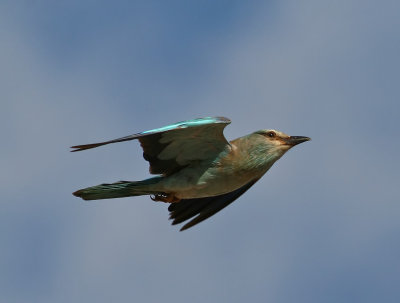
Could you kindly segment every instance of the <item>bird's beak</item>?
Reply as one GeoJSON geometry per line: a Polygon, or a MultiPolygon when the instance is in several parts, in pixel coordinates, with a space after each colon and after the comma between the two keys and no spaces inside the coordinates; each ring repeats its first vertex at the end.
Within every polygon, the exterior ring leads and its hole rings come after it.
{"type": "Polygon", "coordinates": [[[312,140],[311,139],[311,138],[303,136],[289,136],[289,137],[285,139],[286,144],[292,146],[294,146],[304,142],[312,140]]]}

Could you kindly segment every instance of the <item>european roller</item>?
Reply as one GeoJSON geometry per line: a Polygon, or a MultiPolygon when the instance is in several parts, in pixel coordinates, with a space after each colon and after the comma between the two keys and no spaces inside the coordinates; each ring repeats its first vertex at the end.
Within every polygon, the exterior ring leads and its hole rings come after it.
{"type": "Polygon", "coordinates": [[[141,181],[121,181],[109,184],[103,184],[78,190],[72,194],[85,200],[93,200],[148,195],[155,201],[171,203],[168,208],[173,225],[192,219],[180,229],[183,230],[189,228],[210,217],[233,202],[244,193],[264,175],[276,161],[282,157],[292,147],[311,139],[303,136],[290,136],[280,131],[268,129],[259,130],[250,134],[228,142],[223,134],[224,128],[232,122],[227,118],[221,117],[209,117],[190,120],[108,141],[84,145],[73,146],[72,152],[95,148],[103,145],[138,139],[141,145],[144,159],[150,163],[150,173],[158,176],[141,181]]]}

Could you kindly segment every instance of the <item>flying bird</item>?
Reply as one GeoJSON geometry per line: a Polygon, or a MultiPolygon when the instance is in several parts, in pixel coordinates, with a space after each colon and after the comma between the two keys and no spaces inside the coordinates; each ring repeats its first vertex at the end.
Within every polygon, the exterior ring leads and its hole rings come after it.
{"type": "Polygon", "coordinates": [[[170,203],[168,208],[173,225],[192,219],[182,227],[181,231],[191,227],[210,217],[231,203],[243,194],[265,174],[275,162],[285,154],[289,149],[298,144],[311,139],[303,136],[290,136],[279,131],[267,129],[260,130],[228,142],[223,134],[223,129],[232,122],[226,117],[208,117],[180,122],[167,126],[104,142],[82,145],[72,146],[74,152],[93,148],[108,144],[138,139],[141,145],[144,159],[150,163],[150,173],[158,176],[141,181],[121,181],[109,184],[103,184],[78,190],[72,194],[85,200],[94,200],[146,195],[150,195],[152,200],[170,203]]]}

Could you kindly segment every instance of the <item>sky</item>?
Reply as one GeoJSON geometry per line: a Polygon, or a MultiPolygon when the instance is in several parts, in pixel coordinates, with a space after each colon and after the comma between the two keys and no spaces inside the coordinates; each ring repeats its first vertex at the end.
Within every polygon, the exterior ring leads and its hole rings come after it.
{"type": "Polygon", "coordinates": [[[1,139],[0,176],[2,198],[0,205],[0,302],[297,302],[399,302],[400,248],[399,132],[400,2],[392,0],[284,1],[8,1],[0,1],[0,135],[1,139]],[[122,143],[79,153],[69,153],[69,146],[111,139],[189,119],[208,116],[227,116],[233,121],[224,132],[229,140],[260,129],[272,128],[294,135],[310,136],[312,141],[296,146],[278,161],[262,179],[237,201],[213,217],[189,230],[182,232],[168,221],[167,205],[142,197],[85,202],[70,194],[79,188],[121,180],[140,180],[150,176],[138,142],[122,143]]]}

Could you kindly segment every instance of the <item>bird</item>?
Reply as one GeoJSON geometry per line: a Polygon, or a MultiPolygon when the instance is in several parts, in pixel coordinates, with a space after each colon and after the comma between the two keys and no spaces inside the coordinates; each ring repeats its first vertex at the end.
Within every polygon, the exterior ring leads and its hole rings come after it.
{"type": "Polygon", "coordinates": [[[76,191],[72,194],[85,200],[94,200],[149,195],[152,200],[170,203],[168,209],[173,225],[180,224],[190,219],[180,230],[185,230],[199,223],[212,216],[236,200],[258,181],[271,167],[278,160],[291,148],[301,143],[311,140],[308,136],[290,136],[282,132],[271,129],[262,129],[230,141],[226,139],[223,133],[225,127],[232,122],[229,118],[221,117],[206,117],[181,122],[155,129],[104,142],[72,146],[72,152],[82,151],[113,143],[135,140],[139,141],[143,150],[143,158],[150,163],[149,172],[157,176],[140,181],[121,181],[113,183],[106,183],[82,189],[76,191]]]}

